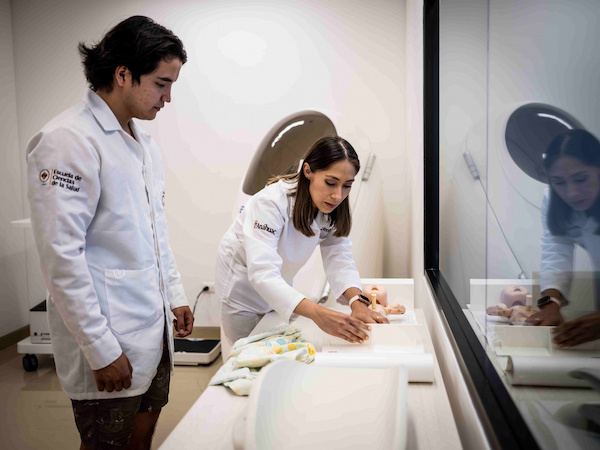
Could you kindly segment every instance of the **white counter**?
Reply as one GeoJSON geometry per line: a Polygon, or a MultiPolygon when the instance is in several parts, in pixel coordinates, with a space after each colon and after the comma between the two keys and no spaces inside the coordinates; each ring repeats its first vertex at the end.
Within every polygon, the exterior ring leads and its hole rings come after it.
{"type": "MultiPolygon", "coordinates": [[[[233,434],[236,423],[244,417],[248,398],[236,396],[223,386],[209,386],[192,407],[161,446],[161,450],[178,450],[189,448],[233,450],[233,434]]],[[[407,449],[458,449],[462,448],[439,367],[436,358],[434,369],[434,383],[410,383],[408,387],[408,430],[407,449]]],[[[318,351],[321,347],[323,332],[310,320],[300,316],[294,324],[303,330],[302,337],[315,345],[318,351]]],[[[250,334],[254,334],[285,321],[273,312],[266,315],[250,334]]],[[[425,351],[433,354],[434,350],[425,319],[423,310],[415,310],[418,322],[424,325],[425,335],[423,341],[425,351]]]]}

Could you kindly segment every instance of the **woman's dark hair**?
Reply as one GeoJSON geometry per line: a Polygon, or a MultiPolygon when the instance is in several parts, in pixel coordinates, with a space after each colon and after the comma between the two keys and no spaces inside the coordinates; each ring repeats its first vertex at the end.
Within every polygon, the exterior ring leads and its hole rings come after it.
{"type": "MultiPolygon", "coordinates": [[[[326,136],[314,143],[304,157],[303,162],[308,164],[312,172],[316,172],[328,169],[332,164],[342,161],[349,161],[355,168],[357,174],[360,169],[360,163],[355,150],[346,140],[338,136],[326,136]]],[[[293,212],[293,223],[295,228],[308,237],[315,235],[310,226],[318,213],[318,209],[312,200],[309,190],[310,181],[305,176],[301,167],[297,173],[277,176],[269,180],[268,185],[282,179],[288,182],[297,182],[297,187],[291,195],[296,197],[293,212]]],[[[334,237],[348,236],[351,229],[351,217],[348,196],[329,214],[330,224],[335,227],[334,237]]]]}
{"type": "Polygon", "coordinates": [[[182,42],[173,32],[144,16],[132,16],[118,24],[107,33],[102,40],[92,47],[88,47],[81,41],[77,47],[81,56],[85,75],[92,90],[96,91],[103,90],[111,91],[113,86],[113,76],[117,67],[124,66],[130,70],[134,81],[139,83],[141,76],[153,72],[162,60],[178,59],[184,64],[187,60],[187,55],[182,42]]]}
{"type": "MultiPolygon", "coordinates": [[[[545,169],[548,176],[548,183],[552,187],[549,176],[549,172],[554,163],[559,159],[566,156],[578,159],[582,164],[600,168],[600,143],[596,137],[587,131],[579,129],[573,129],[560,134],[551,142],[547,150],[543,163],[545,169]]],[[[572,217],[573,209],[565,202],[560,197],[553,189],[551,189],[547,215],[547,225],[553,235],[566,235],[572,217]]],[[[594,234],[600,234],[600,194],[589,211],[589,215],[594,218],[599,225],[594,234]]]]}

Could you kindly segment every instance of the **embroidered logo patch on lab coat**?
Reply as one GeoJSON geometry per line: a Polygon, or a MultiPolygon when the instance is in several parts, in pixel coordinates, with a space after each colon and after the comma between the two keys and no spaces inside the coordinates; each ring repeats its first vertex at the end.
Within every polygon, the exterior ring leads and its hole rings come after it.
{"type": "Polygon", "coordinates": [[[79,183],[82,179],[82,177],[76,174],[74,174],[68,171],[63,171],[56,169],[43,169],[38,176],[43,186],[47,184],[75,192],[79,192],[80,188],[79,183]]]}
{"type": "Polygon", "coordinates": [[[276,231],[275,229],[271,228],[266,224],[261,224],[257,221],[255,221],[254,226],[255,230],[256,229],[264,230],[275,235],[276,231]]]}

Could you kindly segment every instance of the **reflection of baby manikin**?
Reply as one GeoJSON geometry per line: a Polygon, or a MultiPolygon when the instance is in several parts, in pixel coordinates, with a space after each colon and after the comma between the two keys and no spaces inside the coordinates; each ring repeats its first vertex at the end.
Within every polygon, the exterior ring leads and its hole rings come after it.
{"type": "Polygon", "coordinates": [[[493,306],[488,307],[486,311],[488,315],[506,317],[508,316],[509,324],[514,325],[523,325],[527,318],[533,314],[538,311],[528,306],[524,306],[518,305],[511,308],[507,308],[507,304],[500,303],[493,306]]]}
{"type": "Polygon", "coordinates": [[[506,286],[502,291],[500,295],[500,302],[508,308],[519,305],[526,306],[526,296],[530,293],[525,287],[521,286],[506,286]]]}
{"type": "Polygon", "coordinates": [[[522,286],[507,286],[502,291],[500,295],[500,302],[496,305],[491,306],[486,309],[487,315],[507,317],[510,325],[522,325],[530,315],[531,316],[536,311],[527,305],[527,298],[529,291],[522,286]]]}
{"type": "Polygon", "coordinates": [[[394,314],[404,314],[406,310],[404,306],[396,303],[392,303],[388,304],[388,296],[387,291],[384,286],[378,285],[367,285],[363,291],[363,295],[364,295],[369,299],[371,299],[373,294],[375,294],[377,303],[376,307],[376,311],[383,315],[394,314]]]}
{"type": "Polygon", "coordinates": [[[528,318],[537,311],[528,306],[515,306],[512,308],[512,312],[509,318],[509,324],[514,325],[523,325],[527,318],[528,318]]]}

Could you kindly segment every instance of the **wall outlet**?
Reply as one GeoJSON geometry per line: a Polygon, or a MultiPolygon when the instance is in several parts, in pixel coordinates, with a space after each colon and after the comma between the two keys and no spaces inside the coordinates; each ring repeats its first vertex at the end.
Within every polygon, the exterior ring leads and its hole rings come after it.
{"type": "Polygon", "coordinates": [[[205,287],[206,286],[210,287],[209,288],[207,292],[208,293],[214,293],[215,291],[215,286],[213,281],[202,281],[201,284],[201,289],[205,287]]]}

